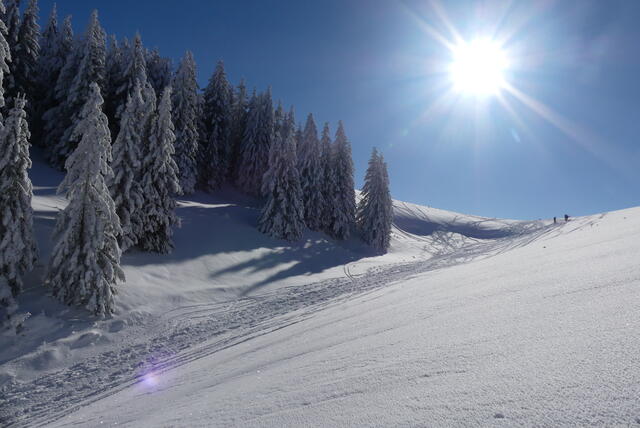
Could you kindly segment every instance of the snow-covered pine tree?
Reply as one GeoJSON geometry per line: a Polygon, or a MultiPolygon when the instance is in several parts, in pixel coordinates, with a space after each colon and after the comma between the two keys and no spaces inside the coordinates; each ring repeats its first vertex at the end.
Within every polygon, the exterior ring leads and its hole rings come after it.
{"type": "MultiPolygon", "coordinates": [[[[4,21],[0,20],[0,110],[5,107],[4,86],[4,78],[7,73],[9,73],[9,66],[8,64],[11,60],[11,52],[9,44],[6,39],[7,35],[7,29],[4,21]]],[[[3,15],[7,13],[2,0],[0,0],[0,14],[3,15]]],[[[1,123],[1,114],[0,116],[0,125],[1,123]]]]}
{"type": "Polygon", "coordinates": [[[297,157],[294,144],[295,132],[292,110],[283,121],[281,128],[275,132],[274,139],[269,151],[269,166],[263,178],[262,193],[268,198],[259,218],[258,230],[274,238],[295,241],[301,239],[304,229],[304,214],[302,198],[302,192],[296,163],[297,157]]]}
{"type": "Polygon", "coordinates": [[[230,137],[231,141],[232,153],[230,163],[230,171],[229,176],[235,180],[237,177],[237,171],[242,144],[243,135],[246,127],[249,102],[247,95],[244,79],[242,79],[236,89],[233,100],[231,127],[231,133],[230,137]]]}
{"type": "Polygon", "coordinates": [[[67,173],[59,188],[59,192],[65,192],[69,202],[66,208],[59,214],[54,234],[56,243],[50,259],[45,282],[57,299],[69,305],[82,305],[96,315],[113,313],[117,282],[124,281],[124,274],[120,266],[121,251],[116,238],[122,232],[114,203],[105,182],[113,173],[109,165],[111,161],[111,142],[107,116],[102,111],[103,100],[97,83],[91,83],[87,101],[78,118],[72,139],[79,140],[77,148],[66,160],[67,173]]]}
{"type": "Polygon", "coordinates": [[[318,231],[322,229],[322,217],[324,205],[323,188],[323,177],[322,152],[313,115],[309,114],[307,118],[304,130],[302,133],[301,141],[297,148],[298,152],[298,167],[302,189],[305,223],[311,230],[318,231]]]}
{"type": "Polygon", "coordinates": [[[0,328],[14,330],[19,327],[28,314],[18,314],[15,298],[22,290],[22,276],[32,269],[37,257],[37,250],[33,230],[33,222],[31,202],[32,196],[32,185],[27,173],[32,164],[29,155],[29,132],[25,109],[25,98],[19,97],[14,99],[15,105],[7,118],[5,125],[0,132],[0,328]]]}
{"type": "Polygon", "coordinates": [[[328,232],[333,237],[337,239],[347,239],[350,235],[350,228],[355,222],[355,211],[356,207],[353,171],[353,163],[351,153],[351,146],[345,134],[342,122],[340,120],[333,147],[333,166],[332,171],[335,178],[335,197],[332,211],[331,220],[332,224],[328,232]]]}
{"type": "Polygon", "coordinates": [[[81,58],[81,48],[82,44],[80,40],[75,41],[71,21],[71,17],[67,16],[64,21],[61,36],[61,56],[65,56],[64,61],[53,90],[53,97],[52,106],[42,115],[44,130],[42,137],[43,146],[45,147],[48,160],[55,167],[63,169],[66,157],[57,152],[57,145],[66,129],[70,126],[71,112],[67,105],[66,99],[74,78],[77,73],[81,58]]]}
{"type": "Polygon", "coordinates": [[[147,114],[141,87],[139,81],[131,93],[121,120],[121,129],[112,147],[113,155],[112,168],[113,174],[108,181],[108,186],[120,221],[122,233],[118,237],[121,250],[126,251],[137,244],[143,232],[144,196],[140,181],[142,174],[143,151],[146,151],[147,141],[145,140],[144,129],[141,125],[144,121],[147,114]]]}
{"type": "Polygon", "coordinates": [[[91,85],[95,82],[101,89],[104,85],[105,67],[106,35],[99,22],[97,11],[94,10],[91,16],[89,25],[82,44],[81,58],[75,75],[69,88],[65,103],[66,114],[70,117],[69,124],[53,149],[59,161],[65,159],[75,150],[78,142],[76,138],[80,136],[75,131],[81,113],[91,93],[91,85]]]}
{"type": "MultiPolygon", "coordinates": [[[[28,6],[23,15],[20,24],[17,36],[17,42],[12,53],[12,61],[10,64],[10,72],[12,84],[7,90],[6,96],[10,100],[20,94],[25,94],[29,101],[35,93],[37,78],[37,69],[40,47],[39,43],[40,35],[40,28],[38,24],[38,9],[37,0],[30,0],[28,6]]],[[[26,107],[30,114],[32,109],[28,104],[26,107]]]]}
{"type": "Polygon", "coordinates": [[[9,103],[5,104],[4,112],[8,111],[10,105],[13,105],[11,98],[18,94],[16,78],[13,74],[14,66],[13,62],[18,44],[21,19],[20,12],[20,0],[8,0],[3,19],[7,29],[6,38],[10,51],[11,62],[9,62],[9,72],[5,77],[4,85],[5,91],[4,97],[9,103]]]}
{"type": "MultiPolygon", "coordinates": [[[[303,140],[303,136],[304,132],[301,125],[298,125],[298,126],[296,130],[294,144],[295,142],[296,152],[298,152],[298,149],[301,145],[303,140]]],[[[300,157],[298,157],[298,164],[300,161],[300,157]]]]}
{"type": "Polygon", "coordinates": [[[12,51],[17,44],[18,40],[18,34],[20,26],[20,6],[21,0],[8,0],[5,12],[2,15],[2,19],[5,24],[7,28],[7,41],[9,44],[12,51]]]}
{"type": "Polygon", "coordinates": [[[278,101],[277,106],[274,111],[274,120],[273,133],[274,137],[279,132],[282,136],[282,133],[285,117],[284,109],[281,101],[278,101]]]}
{"type": "Polygon", "coordinates": [[[321,152],[321,179],[322,195],[324,204],[322,210],[318,212],[321,220],[321,226],[322,230],[329,234],[333,223],[333,208],[336,203],[336,178],[333,169],[333,147],[330,135],[329,124],[325,122],[320,142],[321,152]]]}
{"type": "Polygon", "coordinates": [[[374,147],[369,163],[364,184],[356,215],[356,222],[359,231],[364,241],[375,249],[383,253],[386,252],[389,246],[393,213],[392,201],[389,189],[389,182],[387,168],[383,158],[374,147]]]}
{"type": "MultiPolygon", "coordinates": [[[[105,100],[104,111],[108,118],[112,136],[116,138],[119,132],[120,127],[119,120],[116,119],[116,111],[120,106],[121,101],[117,94],[124,82],[124,52],[115,35],[109,35],[109,41],[108,48],[106,52],[105,61],[106,66],[105,70],[104,99],[105,100]]],[[[125,94],[127,101],[130,94],[125,94]]]]}
{"type": "Polygon", "coordinates": [[[232,150],[230,143],[232,104],[232,90],[226,76],[223,62],[219,61],[203,93],[202,124],[203,128],[200,136],[201,142],[199,151],[200,157],[200,186],[207,191],[217,190],[227,178],[232,150]]]}
{"type": "Polygon", "coordinates": [[[45,123],[42,116],[51,108],[55,106],[55,86],[68,52],[63,50],[62,35],[58,27],[57,9],[54,3],[48,22],[42,34],[40,42],[40,49],[36,71],[36,86],[35,91],[32,97],[33,113],[31,117],[32,129],[32,140],[34,144],[43,146],[42,136],[45,123]]]}
{"type": "Polygon", "coordinates": [[[171,84],[172,70],[172,64],[170,58],[161,57],[157,48],[150,50],[146,50],[146,65],[149,83],[150,83],[156,92],[156,97],[160,98],[164,89],[171,84]]]}
{"type": "Polygon", "coordinates": [[[136,33],[133,44],[130,48],[123,47],[123,66],[121,79],[117,79],[120,83],[119,88],[114,93],[114,102],[116,106],[115,118],[118,122],[126,107],[128,96],[132,91],[138,81],[144,89],[148,81],[148,76],[146,66],[146,60],[145,49],[142,43],[141,37],[139,33],[136,33]]]}
{"type": "Polygon", "coordinates": [[[178,168],[180,186],[184,194],[190,194],[194,192],[197,178],[198,122],[199,107],[198,96],[198,86],[196,78],[196,65],[192,53],[187,51],[178,68],[173,80],[173,116],[176,138],[174,159],[178,168]]]}
{"type": "Polygon", "coordinates": [[[158,109],[157,115],[150,138],[150,143],[143,164],[143,174],[141,182],[145,198],[144,205],[144,228],[138,244],[141,249],[161,253],[169,253],[173,249],[172,234],[172,227],[180,223],[174,211],[176,207],[175,195],[181,192],[177,175],[177,167],[173,159],[175,138],[171,112],[172,107],[171,96],[171,87],[167,87],[163,93],[158,109]]]}
{"type": "Polygon", "coordinates": [[[270,87],[267,92],[256,97],[250,104],[247,123],[243,139],[236,183],[239,188],[246,193],[255,196],[262,196],[262,188],[263,176],[268,167],[269,152],[274,136],[274,113],[270,87]]]}

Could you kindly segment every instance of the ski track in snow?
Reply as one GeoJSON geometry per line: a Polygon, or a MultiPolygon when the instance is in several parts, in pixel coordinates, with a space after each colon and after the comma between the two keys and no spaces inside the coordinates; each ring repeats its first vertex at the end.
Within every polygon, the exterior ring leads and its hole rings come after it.
{"type": "MultiPolygon", "coordinates": [[[[152,322],[150,327],[141,334],[132,332],[130,338],[117,348],[90,357],[72,366],[23,383],[12,381],[3,387],[0,399],[0,424],[7,427],[28,426],[41,426],[52,422],[90,403],[95,402],[144,380],[148,373],[159,374],[249,340],[307,319],[327,306],[341,302],[355,295],[360,295],[425,272],[496,255],[528,244],[542,238],[570,232],[593,224],[595,218],[584,218],[568,224],[574,227],[565,229],[563,224],[547,226],[538,221],[505,223],[504,228],[509,231],[509,237],[489,240],[469,239],[456,242],[453,234],[435,231],[430,240],[424,239],[426,250],[434,254],[431,259],[372,268],[356,277],[352,274],[348,264],[344,266],[345,278],[327,280],[306,285],[283,288],[253,296],[245,296],[229,302],[204,304],[181,307],[167,313],[152,322]]],[[[394,226],[394,233],[406,233],[394,226]]]]}

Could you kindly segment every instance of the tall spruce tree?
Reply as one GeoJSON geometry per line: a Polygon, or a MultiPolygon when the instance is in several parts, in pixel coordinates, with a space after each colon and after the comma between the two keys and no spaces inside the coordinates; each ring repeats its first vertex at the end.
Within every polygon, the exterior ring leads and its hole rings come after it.
{"type": "MultiPolygon", "coordinates": [[[[109,120],[112,137],[116,138],[119,132],[120,126],[119,120],[116,117],[116,113],[122,101],[119,96],[120,89],[124,82],[125,53],[129,51],[124,51],[117,39],[115,35],[110,35],[108,48],[105,56],[106,60],[104,92],[105,103],[104,110],[109,120]]],[[[123,94],[127,101],[131,93],[123,94]]]]}
{"type": "Polygon", "coordinates": [[[126,108],[122,116],[121,129],[113,145],[113,160],[112,164],[113,176],[109,179],[108,184],[120,221],[122,233],[119,237],[120,248],[123,252],[136,245],[142,235],[144,223],[143,218],[145,197],[141,185],[143,154],[146,150],[148,145],[145,139],[144,130],[141,126],[147,114],[141,87],[139,81],[128,100],[126,108]]]}
{"type": "Polygon", "coordinates": [[[138,244],[143,250],[161,253],[169,253],[173,249],[172,234],[173,226],[179,224],[175,211],[176,206],[175,195],[181,192],[177,175],[177,167],[173,159],[175,136],[171,113],[172,106],[171,97],[171,87],[166,87],[158,107],[157,119],[153,121],[153,126],[148,150],[143,163],[143,173],[141,182],[145,198],[144,207],[144,228],[138,244]]]}
{"type": "Polygon", "coordinates": [[[246,127],[249,104],[246,87],[243,79],[242,79],[236,89],[233,99],[230,142],[232,149],[230,164],[230,171],[229,176],[233,178],[234,180],[237,179],[237,172],[242,145],[243,136],[246,127]]]}
{"type": "Polygon", "coordinates": [[[386,252],[389,246],[393,216],[393,208],[392,201],[389,189],[389,180],[386,165],[382,156],[378,154],[377,150],[374,148],[369,162],[364,185],[357,210],[356,221],[359,231],[364,241],[380,252],[386,252]]]}
{"type": "Polygon", "coordinates": [[[156,92],[156,97],[160,98],[165,88],[171,84],[172,70],[172,64],[170,58],[161,57],[157,48],[146,51],[146,65],[149,83],[150,83],[156,92]]]}
{"type": "Polygon", "coordinates": [[[118,79],[120,86],[114,91],[115,115],[115,119],[119,121],[126,107],[126,103],[129,95],[138,81],[144,89],[148,82],[148,76],[146,66],[146,53],[139,33],[137,33],[133,41],[133,45],[127,49],[127,44],[126,40],[122,49],[123,61],[122,76],[118,79]]]}
{"type": "Polygon", "coordinates": [[[330,134],[329,124],[325,122],[320,142],[321,150],[321,178],[322,196],[324,204],[322,210],[318,212],[321,220],[321,226],[322,230],[329,234],[333,223],[333,210],[336,203],[336,178],[333,169],[334,167],[333,162],[334,156],[333,151],[333,147],[330,134]]]}
{"type": "Polygon", "coordinates": [[[302,133],[301,141],[297,148],[299,161],[298,168],[299,169],[303,200],[305,223],[311,230],[318,231],[322,229],[322,216],[324,204],[323,189],[323,180],[322,149],[318,137],[316,125],[312,114],[308,114],[304,130],[302,133]]]}
{"type": "Polygon", "coordinates": [[[332,206],[331,219],[329,234],[336,239],[347,239],[350,235],[350,228],[355,222],[355,211],[356,207],[353,171],[353,163],[351,155],[351,146],[345,134],[342,122],[340,120],[333,147],[333,161],[332,170],[335,180],[334,202],[332,206]]]}
{"type": "Polygon", "coordinates": [[[124,281],[124,274],[120,266],[121,251],[116,238],[122,233],[113,200],[105,183],[113,174],[109,165],[111,161],[111,142],[107,116],[102,111],[103,100],[97,83],[91,83],[89,94],[73,133],[73,138],[79,140],[77,148],[66,161],[67,174],[59,187],[59,192],[65,192],[69,203],[59,215],[54,234],[56,243],[49,264],[45,283],[57,299],[69,305],[81,305],[96,315],[111,314],[114,310],[117,281],[124,281]]]}
{"type": "MultiPolygon", "coordinates": [[[[0,20],[0,112],[4,108],[5,104],[4,90],[5,76],[9,71],[9,63],[11,60],[11,51],[8,41],[7,43],[8,31],[4,21],[0,20]]],[[[3,2],[0,0],[0,14],[4,16],[7,13],[3,2]]],[[[2,118],[0,114],[0,123],[2,118]]]]}
{"type": "Polygon", "coordinates": [[[276,132],[270,148],[268,169],[263,178],[262,193],[268,198],[259,218],[258,229],[262,232],[274,238],[295,241],[301,239],[304,229],[304,214],[300,181],[296,164],[297,159],[294,142],[295,134],[293,108],[282,123],[281,127],[276,132]]]}
{"type": "Polygon", "coordinates": [[[37,257],[37,250],[33,230],[33,219],[31,203],[32,195],[32,185],[27,173],[32,164],[29,155],[29,131],[26,116],[24,98],[14,98],[15,106],[10,112],[5,124],[0,133],[0,328],[14,330],[19,327],[28,314],[18,314],[15,298],[22,290],[22,276],[32,269],[37,257]]]}
{"type": "Polygon", "coordinates": [[[262,196],[262,190],[263,176],[268,168],[268,162],[271,144],[274,138],[274,113],[270,87],[266,92],[255,98],[250,104],[247,123],[243,139],[236,185],[246,193],[255,196],[262,196]]]}
{"type": "Polygon", "coordinates": [[[49,161],[52,165],[61,169],[64,167],[64,157],[56,152],[56,146],[59,140],[68,126],[71,118],[66,102],[66,98],[73,79],[77,71],[80,59],[79,41],[74,40],[74,36],[71,21],[71,17],[67,16],[64,21],[60,39],[60,56],[63,60],[62,67],[59,72],[55,84],[50,89],[51,102],[49,106],[42,116],[43,128],[43,133],[41,136],[41,143],[45,148],[46,154],[49,161]]]}
{"type": "Polygon", "coordinates": [[[5,91],[4,97],[9,103],[5,105],[3,112],[7,112],[10,107],[13,103],[12,98],[18,94],[18,83],[14,74],[15,66],[15,57],[18,46],[21,21],[20,8],[21,0],[8,0],[5,12],[3,18],[4,23],[7,29],[6,38],[10,51],[11,62],[9,62],[9,71],[5,77],[4,87],[5,91]]]}
{"type": "Polygon", "coordinates": [[[203,94],[202,125],[200,152],[200,182],[203,189],[209,191],[219,188],[227,178],[232,150],[230,145],[232,110],[232,90],[226,76],[223,62],[219,61],[213,74],[203,94]]]}
{"type": "Polygon", "coordinates": [[[198,86],[196,78],[196,65],[192,53],[188,50],[180,64],[173,80],[173,116],[176,137],[174,158],[177,166],[180,185],[184,194],[190,194],[194,192],[197,181],[198,121],[199,108],[198,97],[198,86]]]}
{"type": "Polygon", "coordinates": [[[33,141],[36,145],[43,146],[42,135],[44,130],[45,122],[43,116],[49,109],[55,106],[55,86],[68,52],[67,47],[63,42],[63,35],[58,27],[57,9],[54,3],[48,22],[42,34],[40,42],[40,49],[36,71],[36,87],[32,99],[33,109],[33,114],[31,118],[33,141]]]}
{"type": "MultiPolygon", "coordinates": [[[[106,49],[105,40],[106,35],[99,22],[97,11],[93,10],[88,27],[81,48],[80,57],[76,73],[68,89],[68,93],[65,100],[66,117],[70,118],[68,125],[58,142],[52,147],[58,162],[66,159],[75,149],[78,143],[77,139],[80,135],[75,132],[75,128],[84,107],[91,94],[91,87],[95,82],[101,89],[104,85],[105,69],[105,53],[106,49]]],[[[61,77],[66,71],[62,70],[61,77]]]]}
{"type": "MultiPolygon", "coordinates": [[[[7,94],[8,99],[18,96],[18,94],[25,94],[30,102],[37,86],[37,69],[40,47],[39,43],[40,37],[40,28],[38,24],[38,9],[37,0],[30,0],[28,6],[23,15],[20,24],[17,36],[17,42],[12,57],[12,61],[10,67],[13,84],[7,94]]],[[[31,112],[32,108],[28,105],[25,107],[31,112]]]]}

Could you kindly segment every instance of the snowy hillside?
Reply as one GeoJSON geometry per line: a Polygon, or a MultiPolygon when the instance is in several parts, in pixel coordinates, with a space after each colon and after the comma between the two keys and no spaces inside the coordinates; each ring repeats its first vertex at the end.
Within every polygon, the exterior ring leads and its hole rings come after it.
{"type": "MultiPolygon", "coordinates": [[[[575,425],[628,425],[640,423],[640,334],[640,263],[640,208],[572,220],[568,223],[506,221],[469,216],[395,201],[391,252],[377,257],[356,238],[340,243],[308,231],[301,242],[293,245],[266,237],[255,229],[259,212],[255,201],[228,189],[213,196],[201,194],[180,201],[178,212],[183,226],[175,234],[176,251],[166,256],[127,252],[122,261],[128,282],[120,287],[115,316],[96,320],[82,310],[69,309],[46,296],[40,280],[41,267],[27,279],[26,292],[20,296],[20,308],[32,313],[19,340],[2,338],[0,353],[0,421],[3,426],[51,425],[56,426],[312,426],[575,425]]],[[[32,174],[36,225],[42,266],[51,250],[50,236],[56,212],[66,203],[54,191],[62,176],[45,166],[37,154],[32,174]]]]}

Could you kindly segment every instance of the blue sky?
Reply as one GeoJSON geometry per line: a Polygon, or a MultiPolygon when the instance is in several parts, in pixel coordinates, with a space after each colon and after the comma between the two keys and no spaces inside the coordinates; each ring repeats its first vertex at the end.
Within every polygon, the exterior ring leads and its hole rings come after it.
{"type": "MultiPolygon", "coordinates": [[[[178,60],[187,48],[195,52],[200,83],[204,86],[218,59],[224,59],[230,79],[236,84],[242,76],[261,91],[271,84],[275,98],[295,107],[300,121],[311,111],[319,123],[329,121],[333,129],[340,118],[352,143],[358,188],[361,183],[372,146],[380,148],[388,163],[393,197],[440,208],[485,216],[528,219],[593,213],[640,205],[640,108],[639,2],[584,0],[521,2],[450,2],[366,0],[281,1],[265,0],[246,1],[58,0],[59,15],[73,14],[75,31],[83,31],[92,8],[97,8],[106,31],[131,38],[139,30],[147,47],[159,47],[162,54],[178,60]],[[493,36],[503,41],[511,66],[506,78],[519,95],[504,91],[501,97],[478,98],[449,94],[446,66],[452,55],[432,34],[454,40],[446,21],[465,39],[493,36]]],[[[53,1],[40,0],[41,16],[43,26],[53,1]]]]}

